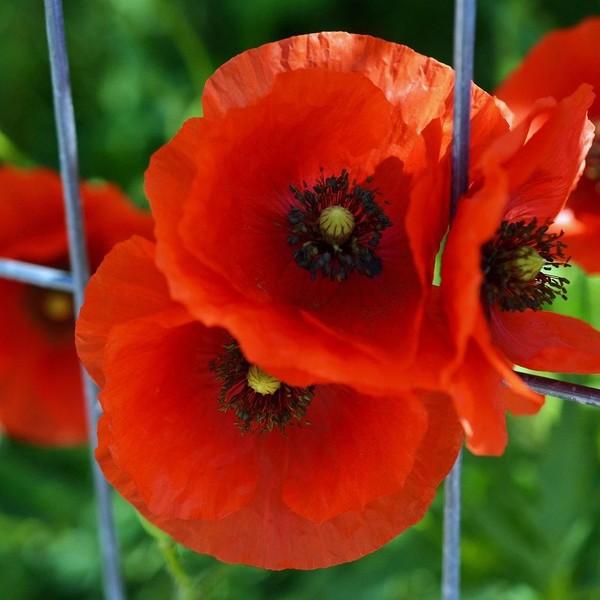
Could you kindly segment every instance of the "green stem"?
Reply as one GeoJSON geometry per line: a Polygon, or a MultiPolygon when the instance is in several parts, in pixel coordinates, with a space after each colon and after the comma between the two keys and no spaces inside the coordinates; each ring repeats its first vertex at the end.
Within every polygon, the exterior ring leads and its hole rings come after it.
{"type": "Polygon", "coordinates": [[[177,589],[177,598],[180,600],[198,600],[201,596],[199,592],[195,590],[191,579],[182,565],[176,550],[176,545],[172,538],[166,533],[151,523],[139,513],[136,513],[140,523],[147,533],[155,539],[165,562],[166,566],[176,585],[177,589]]]}
{"type": "Polygon", "coordinates": [[[158,539],[158,544],[166,564],[168,570],[175,582],[177,587],[177,595],[180,600],[195,600],[201,596],[195,592],[192,581],[182,565],[176,550],[175,544],[172,540],[158,539]]]}

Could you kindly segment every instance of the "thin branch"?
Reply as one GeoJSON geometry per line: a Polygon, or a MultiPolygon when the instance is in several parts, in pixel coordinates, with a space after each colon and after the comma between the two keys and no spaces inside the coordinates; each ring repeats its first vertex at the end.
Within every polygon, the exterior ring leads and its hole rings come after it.
{"type": "MultiPolygon", "coordinates": [[[[66,215],[66,220],[76,317],[83,301],[84,289],[89,278],[89,269],[79,193],[79,180],[76,130],[70,84],[62,5],[61,0],[45,0],[46,27],[49,47],[54,105],[66,215]]],[[[97,389],[82,368],[83,381],[91,456],[91,466],[96,497],[98,523],[102,556],[104,589],[106,598],[110,600],[120,600],[125,598],[119,565],[119,555],[112,513],[110,490],[93,455],[97,442],[96,428],[97,424],[96,403],[97,389]]]]}

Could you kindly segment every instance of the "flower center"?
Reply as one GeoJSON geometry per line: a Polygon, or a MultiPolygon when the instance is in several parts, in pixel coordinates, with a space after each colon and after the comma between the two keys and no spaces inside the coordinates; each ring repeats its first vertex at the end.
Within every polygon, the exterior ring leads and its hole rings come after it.
{"type": "Polygon", "coordinates": [[[547,273],[555,267],[569,267],[569,259],[563,260],[565,244],[560,239],[564,233],[548,233],[550,221],[539,228],[535,218],[528,223],[524,221],[514,222],[503,221],[494,238],[483,245],[481,265],[484,276],[484,282],[482,286],[482,299],[488,306],[497,303],[502,310],[513,311],[523,311],[527,309],[540,310],[544,304],[550,304],[558,296],[566,299],[568,279],[547,273]]]}
{"type": "Polygon", "coordinates": [[[314,386],[304,387],[292,387],[272,376],[256,365],[249,364],[244,357],[237,343],[232,339],[223,346],[223,352],[209,362],[209,369],[216,374],[216,380],[222,383],[218,399],[222,412],[233,410],[238,420],[236,424],[244,433],[249,432],[262,434],[271,431],[276,427],[283,433],[287,425],[305,425],[309,423],[303,418],[314,396],[314,386]]]}
{"type": "Polygon", "coordinates": [[[59,322],[71,321],[73,318],[73,303],[72,296],[68,293],[57,291],[49,290],[43,292],[40,299],[40,305],[41,311],[46,318],[52,321],[59,322]]]}
{"type": "MultiPolygon", "coordinates": [[[[376,252],[384,229],[393,225],[382,209],[374,200],[379,191],[357,185],[355,180],[350,187],[348,172],[344,169],[339,177],[324,177],[322,168],[321,177],[311,190],[304,181],[304,190],[289,186],[297,204],[293,206],[288,214],[288,222],[291,234],[286,242],[295,248],[294,257],[297,266],[309,271],[313,280],[320,274],[324,278],[339,282],[347,279],[352,271],[371,277],[378,275],[382,269],[382,261],[376,252]]],[[[366,183],[371,183],[373,178],[368,178],[366,183]]]]}
{"type": "Polygon", "coordinates": [[[334,248],[338,248],[348,240],[352,233],[355,227],[355,220],[353,214],[347,209],[338,205],[333,205],[327,207],[321,211],[318,221],[321,234],[324,240],[334,248]]]}
{"type": "Polygon", "coordinates": [[[595,135],[594,140],[586,158],[586,164],[584,174],[588,179],[595,183],[595,189],[597,193],[600,193],[600,121],[595,121],[595,135]]]}
{"type": "Polygon", "coordinates": [[[72,335],[74,316],[73,299],[70,293],[53,290],[44,289],[33,286],[27,286],[24,300],[28,313],[35,322],[49,337],[53,338],[72,335]]]}
{"type": "Polygon", "coordinates": [[[264,395],[273,395],[281,386],[281,381],[270,375],[264,371],[259,367],[255,365],[251,365],[246,376],[248,386],[257,393],[264,395]]]}

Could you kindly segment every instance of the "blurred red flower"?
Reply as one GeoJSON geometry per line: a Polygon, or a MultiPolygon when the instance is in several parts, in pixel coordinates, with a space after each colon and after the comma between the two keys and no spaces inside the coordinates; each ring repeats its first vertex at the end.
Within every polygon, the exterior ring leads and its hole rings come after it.
{"type": "Polygon", "coordinates": [[[497,96],[507,103],[518,119],[523,119],[538,98],[551,96],[559,100],[573,93],[581,83],[588,83],[594,86],[596,97],[589,109],[589,117],[595,125],[595,138],[587,156],[586,167],[577,187],[572,193],[565,208],[556,220],[565,233],[564,239],[574,260],[590,273],[600,273],[600,94],[600,65],[598,45],[600,37],[600,17],[590,17],[574,27],[550,32],[533,48],[520,65],[496,90],[497,96]]]}
{"type": "MultiPolygon", "coordinates": [[[[0,341],[0,425],[8,435],[29,442],[48,445],[68,445],[85,443],[87,430],[81,386],[80,369],[73,342],[74,322],[71,294],[0,279],[0,311],[4,324],[0,341]]],[[[68,269],[68,250],[60,178],[55,172],[45,169],[24,171],[5,166],[0,168],[0,256],[55,267],[68,269]]],[[[81,189],[91,265],[96,267],[111,247],[135,233],[151,236],[152,222],[150,215],[135,208],[114,185],[82,184],[81,189]]]]}
{"type": "Polygon", "coordinates": [[[114,247],[91,280],[77,325],[76,339],[80,357],[102,390],[99,398],[105,413],[100,422],[97,458],[108,480],[150,521],[195,551],[211,554],[226,562],[238,562],[271,569],[324,567],[352,560],[372,551],[420,519],[457,456],[463,435],[450,400],[441,394],[405,394],[399,397],[368,397],[341,385],[290,386],[247,361],[232,337],[222,327],[207,328],[177,302],[172,300],[164,277],[155,264],[155,244],[137,237],[114,247]]]}
{"type": "Polygon", "coordinates": [[[457,410],[467,433],[467,445],[476,453],[501,453],[506,443],[504,410],[519,414],[535,413],[544,399],[529,390],[511,370],[514,364],[534,370],[570,373],[600,373],[600,333],[582,321],[542,310],[556,298],[566,295],[567,279],[555,267],[569,263],[561,235],[550,228],[582,171],[584,160],[593,137],[593,128],[585,115],[593,99],[590,86],[582,86],[574,94],[557,104],[552,100],[541,101],[518,127],[498,139],[474,166],[470,194],[461,200],[444,252],[441,287],[457,349],[459,380],[454,391],[457,410]],[[532,136],[532,122],[541,124],[532,136]]]}
{"type": "MultiPolygon", "coordinates": [[[[158,266],[167,278],[172,295],[200,322],[229,329],[248,359],[296,386],[335,381],[373,393],[395,393],[415,387],[441,389],[444,367],[451,359],[451,346],[429,308],[435,257],[447,227],[453,70],[406,47],[361,35],[325,33],[295,37],[242,53],[220,68],[207,82],[203,98],[204,118],[188,120],[174,139],[154,154],[146,175],[146,189],[156,220],[158,266]]],[[[492,99],[478,88],[473,95],[473,154],[478,155],[493,136],[509,128],[492,99]]]]}

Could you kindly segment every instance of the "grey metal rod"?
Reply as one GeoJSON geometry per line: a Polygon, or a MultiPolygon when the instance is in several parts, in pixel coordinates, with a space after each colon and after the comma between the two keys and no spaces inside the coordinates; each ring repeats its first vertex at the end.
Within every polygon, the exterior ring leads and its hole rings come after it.
{"type": "Polygon", "coordinates": [[[73,281],[70,272],[53,268],[10,259],[0,259],[0,277],[29,284],[40,287],[52,289],[67,292],[72,292],[73,288],[73,281]]]}
{"type": "Polygon", "coordinates": [[[586,386],[558,380],[531,374],[517,373],[530,388],[539,393],[552,396],[582,404],[600,408],[600,390],[586,386]]]}
{"type": "Polygon", "coordinates": [[[442,600],[457,600],[460,596],[460,544],[461,484],[462,454],[461,450],[450,474],[446,479],[444,487],[444,505],[443,548],[442,600]]]}
{"type": "Polygon", "coordinates": [[[456,0],[455,9],[453,52],[453,65],[455,72],[452,155],[452,170],[450,220],[454,218],[460,196],[466,193],[468,186],[469,163],[470,127],[471,85],[473,77],[475,30],[476,0],[456,0]]]}
{"type": "MultiPolygon", "coordinates": [[[[471,84],[473,76],[476,0],[456,0],[455,9],[453,63],[455,74],[452,151],[452,168],[450,214],[450,221],[454,219],[459,199],[468,190],[470,129],[471,84]]],[[[442,600],[458,600],[460,596],[460,548],[461,484],[462,450],[445,483],[444,517],[442,575],[442,600]]]]}
{"type": "MultiPolygon", "coordinates": [[[[88,262],[79,191],[79,175],[77,151],[77,142],[66,46],[62,5],[61,0],[44,0],[53,92],[54,106],[65,207],[71,271],[73,280],[74,309],[76,317],[83,301],[84,290],[90,275],[88,262]]],[[[97,508],[97,517],[101,549],[104,592],[107,600],[121,600],[125,598],[119,563],[119,554],[112,510],[111,491],[94,457],[93,451],[97,444],[97,420],[96,407],[97,389],[86,373],[82,370],[91,457],[91,465],[97,508]]]]}

